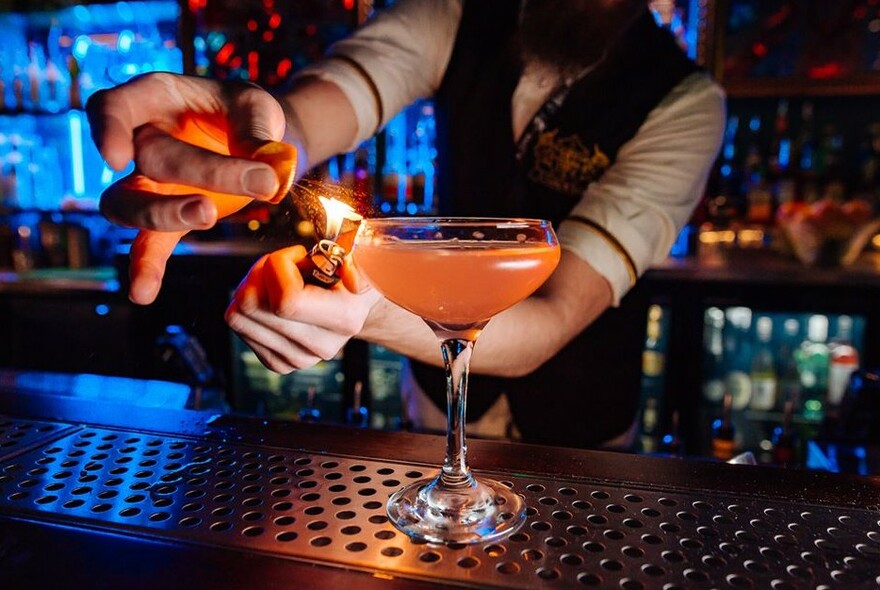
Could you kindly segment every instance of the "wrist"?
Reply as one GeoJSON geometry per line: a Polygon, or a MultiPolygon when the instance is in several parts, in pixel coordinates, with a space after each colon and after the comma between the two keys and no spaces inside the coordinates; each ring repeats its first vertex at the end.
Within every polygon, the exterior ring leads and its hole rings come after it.
{"type": "Polygon", "coordinates": [[[300,180],[311,166],[308,156],[308,148],[301,121],[294,107],[284,96],[276,97],[283,111],[285,119],[285,129],[283,141],[295,147],[297,151],[297,160],[294,180],[300,180]]]}

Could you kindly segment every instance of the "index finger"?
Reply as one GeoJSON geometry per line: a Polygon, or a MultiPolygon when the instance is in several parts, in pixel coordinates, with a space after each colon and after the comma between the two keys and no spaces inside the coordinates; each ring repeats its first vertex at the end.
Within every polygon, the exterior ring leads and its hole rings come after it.
{"type": "MultiPolygon", "coordinates": [[[[176,126],[180,115],[197,107],[184,99],[178,86],[179,76],[166,73],[151,73],[133,79],[126,83],[111,89],[101,90],[91,96],[86,106],[86,110],[91,129],[92,137],[102,156],[113,169],[122,170],[134,157],[133,136],[135,129],[149,122],[167,130],[176,126]]],[[[194,85],[208,90],[214,83],[208,80],[195,79],[187,81],[186,86],[194,85]]]]}

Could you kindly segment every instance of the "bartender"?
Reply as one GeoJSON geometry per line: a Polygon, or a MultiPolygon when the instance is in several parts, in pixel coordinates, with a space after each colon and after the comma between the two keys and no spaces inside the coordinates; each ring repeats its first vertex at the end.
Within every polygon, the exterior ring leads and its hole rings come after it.
{"type": "MultiPolygon", "coordinates": [[[[242,156],[268,140],[283,139],[299,147],[298,175],[333,155],[352,150],[417,98],[432,97],[436,105],[439,187],[442,215],[545,218],[555,226],[563,251],[558,269],[538,292],[490,321],[472,359],[468,407],[469,432],[477,435],[515,438],[534,443],[584,447],[626,447],[637,411],[645,310],[631,291],[645,269],[664,258],[700,198],[720,144],[724,123],[724,93],[654,21],[646,0],[526,0],[522,5],[506,0],[400,0],[330,50],[326,59],[300,72],[290,92],[276,98],[254,86],[154,73],[95,96],[88,108],[97,145],[108,162],[118,170],[135,158],[137,176],[272,200],[280,184],[271,167],[242,156]],[[232,156],[220,156],[174,139],[172,132],[182,116],[226,117],[232,156]],[[632,358],[631,368],[618,375],[608,370],[632,358]]],[[[329,290],[303,285],[294,263],[303,249],[283,249],[259,259],[238,288],[225,318],[268,368],[284,374],[332,357],[354,336],[403,353],[411,359],[404,388],[416,426],[443,429],[446,400],[436,338],[421,319],[382,298],[347,264],[344,282],[329,290]]],[[[163,196],[132,186],[129,178],[110,188],[102,198],[102,210],[111,220],[143,228],[132,250],[131,300],[145,305],[156,297],[169,253],[185,230],[209,228],[217,221],[217,206],[204,195],[163,196]]]]}

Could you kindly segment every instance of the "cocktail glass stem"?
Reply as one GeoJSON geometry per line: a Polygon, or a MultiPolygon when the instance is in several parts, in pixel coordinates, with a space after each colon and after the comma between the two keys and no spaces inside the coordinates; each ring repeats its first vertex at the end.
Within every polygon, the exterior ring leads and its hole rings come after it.
{"type": "Polygon", "coordinates": [[[466,421],[466,398],[469,367],[475,341],[457,338],[441,339],[441,346],[446,370],[447,388],[447,432],[446,455],[439,479],[439,485],[449,489],[459,489],[465,487],[473,487],[475,483],[468,467],[465,425],[466,421]]]}

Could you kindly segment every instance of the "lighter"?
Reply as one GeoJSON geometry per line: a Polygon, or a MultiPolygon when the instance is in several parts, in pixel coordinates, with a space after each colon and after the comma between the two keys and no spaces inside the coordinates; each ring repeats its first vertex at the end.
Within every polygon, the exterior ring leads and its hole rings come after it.
{"type": "Polygon", "coordinates": [[[337,243],[328,239],[322,239],[310,250],[307,256],[298,261],[296,265],[302,276],[305,284],[309,284],[329,288],[336,284],[339,280],[343,261],[346,251],[337,243]]]}
{"type": "Polygon", "coordinates": [[[326,288],[330,288],[338,282],[346,252],[345,248],[336,242],[342,228],[343,223],[347,220],[356,222],[362,219],[350,206],[333,198],[328,199],[319,195],[318,200],[323,207],[326,217],[326,227],[323,238],[309,251],[308,255],[296,263],[305,283],[326,288]]]}

